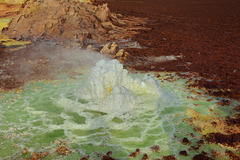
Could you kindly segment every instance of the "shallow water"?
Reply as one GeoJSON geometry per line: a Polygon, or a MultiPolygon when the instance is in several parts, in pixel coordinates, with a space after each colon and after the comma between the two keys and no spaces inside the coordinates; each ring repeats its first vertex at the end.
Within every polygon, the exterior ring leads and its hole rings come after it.
{"type": "Polygon", "coordinates": [[[165,73],[161,73],[159,78],[154,77],[153,72],[148,75],[137,73],[128,73],[118,61],[114,60],[109,61],[102,60],[92,69],[78,70],[79,75],[72,79],[65,75],[59,76],[59,80],[49,81],[38,81],[29,83],[20,90],[1,93],[0,106],[0,158],[5,159],[17,159],[30,157],[30,154],[24,154],[20,151],[24,148],[29,148],[29,152],[49,151],[51,154],[44,159],[77,159],[87,154],[91,156],[90,159],[101,159],[98,153],[105,153],[110,150],[113,151],[112,157],[119,159],[127,159],[129,154],[139,148],[142,152],[134,159],[140,159],[144,153],[148,154],[150,158],[159,158],[163,155],[168,155],[173,154],[180,159],[190,159],[195,155],[204,151],[210,154],[212,149],[224,153],[226,148],[213,144],[206,144],[198,151],[188,151],[189,157],[179,156],[179,152],[183,150],[188,150],[189,146],[181,143],[181,140],[186,137],[195,145],[202,135],[194,130],[191,126],[183,121],[184,118],[191,118],[187,111],[191,109],[199,112],[204,115],[212,115],[209,110],[211,108],[220,116],[230,115],[232,106],[224,108],[216,105],[215,98],[204,95],[198,95],[186,90],[185,85],[186,80],[181,79],[171,82],[161,80],[169,76],[165,73]],[[59,155],[55,152],[61,141],[66,141],[72,152],[65,156],[59,155]],[[160,152],[154,152],[149,148],[154,145],[160,146],[160,152]],[[189,95],[198,100],[188,99],[189,95]],[[213,101],[206,101],[210,98],[213,101]],[[190,136],[192,132],[194,137],[190,136]]]}

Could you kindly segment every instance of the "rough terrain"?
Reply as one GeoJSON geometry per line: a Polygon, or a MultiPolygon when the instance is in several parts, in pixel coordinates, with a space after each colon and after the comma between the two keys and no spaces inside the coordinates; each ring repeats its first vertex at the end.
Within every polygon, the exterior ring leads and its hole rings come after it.
{"type": "MultiPolygon", "coordinates": [[[[120,39],[124,37],[125,39],[133,36],[137,32],[123,27],[125,23],[130,29],[129,25],[133,24],[133,21],[127,24],[122,20],[119,19],[123,16],[121,14],[112,14],[106,4],[96,6],[89,3],[81,3],[76,0],[69,1],[65,0],[57,1],[59,0],[55,0],[41,1],[29,0],[22,4],[22,8],[17,16],[11,20],[8,26],[2,30],[2,33],[13,39],[20,40],[29,40],[33,41],[44,40],[54,40],[58,42],[65,43],[73,43],[81,47],[86,45],[99,43],[104,44],[110,41],[120,39]]],[[[137,19],[134,19],[134,25],[139,23],[137,19]]]]}
{"type": "Polygon", "coordinates": [[[128,65],[138,70],[142,70],[188,72],[195,73],[203,78],[197,82],[198,86],[210,89],[209,93],[220,96],[235,98],[240,99],[240,40],[240,0],[202,0],[200,1],[192,0],[133,0],[129,1],[115,0],[97,0],[98,4],[107,3],[111,11],[125,15],[130,15],[147,18],[151,21],[146,26],[153,29],[147,31],[143,31],[133,39],[138,42],[145,48],[141,49],[130,49],[128,50],[132,57],[129,62],[135,61],[136,62],[128,65]],[[147,63],[148,57],[153,56],[159,57],[163,55],[173,55],[177,56],[182,55],[183,58],[174,61],[162,63],[147,63]]]}
{"type": "MultiPolygon", "coordinates": [[[[127,51],[127,56],[123,60],[125,66],[138,70],[145,71],[164,71],[181,73],[186,72],[196,75],[197,78],[192,86],[203,88],[211,95],[233,98],[239,101],[240,95],[240,13],[240,0],[203,0],[199,1],[193,0],[133,0],[129,1],[119,0],[98,0],[94,2],[102,6],[92,6],[88,4],[76,5],[75,1],[67,4],[67,0],[62,0],[62,5],[55,0],[48,0],[45,5],[38,5],[39,1],[31,1],[34,3],[25,3],[18,12],[17,6],[11,5],[2,5],[1,8],[5,12],[0,12],[2,17],[7,17],[19,14],[16,18],[12,20],[8,28],[4,28],[4,33],[10,37],[19,40],[30,40],[35,42],[20,51],[9,50],[15,46],[10,47],[0,44],[0,77],[0,87],[6,89],[11,89],[22,86],[24,83],[37,77],[43,77],[49,74],[49,59],[43,56],[31,56],[28,51],[34,51],[39,41],[52,39],[49,44],[59,45],[66,42],[70,48],[77,43],[77,47],[86,47],[90,45],[99,44],[92,49],[97,50],[104,54],[114,54],[113,58],[116,58],[117,53],[115,41],[120,47],[122,42],[117,39],[124,39],[128,42],[139,42],[130,44],[136,48],[126,47],[125,43],[121,46],[127,51]],[[25,63],[27,67],[32,68],[30,73],[24,74],[24,68],[19,67],[21,63],[25,63]],[[48,14],[51,9],[49,6],[53,7],[54,16],[48,14]],[[108,7],[102,4],[108,2],[108,7]],[[102,45],[108,42],[112,42],[106,45],[102,45]],[[41,19],[34,23],[32,21],[41,19]],[[82,23],[75,23],[77,21],[82,23]]],[[[234,148],[240,144],[239,121],[240,123],[239,106],[234,109],[235,117],[225,117],[219,118],[205,117],[196,113],[197,116],[187,120],[194,128],[200,132],[204,132],[206,128],[213,128],[219,132],[209,132],[203,138],[210,143],[215,143],[234,148]],[[200,124],[198,119],[202,119],[200,124]]],[[[225,154],[238,160],[239,156],[227,149],[225,154]]],[[[196,156],[195,159],[206,158],[205,152],[196,156]]],[[[222,101],[222,105],[229,105],[231,101],[222,101]]],[[[119,52],[119,54],[124,56],[124,51],[119,52]]],[[[219,156],[217,152],[215,157],[219,156]]],[[[193,146],[194,149],[198,148],[193,146]]]]}
{"type": "MultiPolygon", "coordinates": [[[[195,83],[190,86],[204,88],[210,95],[233,98],[239,100],[240,96],[240,32],[240,0],[203,0],[199,1],[193,0],[135,0],[128,1],[120,0],[97,0],[98,4],[108,3],[111,11],[125,15],[131,15],[150,19],[146,27],[152,29],[143,31],[134,38],[144,48],[132,49],[127,50],[130,54],[127,65],[137,70],[148,71],[188,72],[196,75],[195,83]],[[153,57],[158,58],[163,55],[170,56],[174,55],[180,58],[170,61],[152,61],[149,64],[149,57],[153,57]]],[[[205,133],[205,140],[209,142],[235,148],[240,144],[239,138],[240,134],[239,132],[240,128],[239,124],[240,120],[239,112],[239,106],[232,111],[235,117],[223,117],[219,119],[215,119],[211,117],[197,116],[187,120],[198,131],[203,133],[206,128],[211,128],[213,132],[205,133]]],[[[239,159],[240,156],[226,149],[226,155],[233,159],[239,159]]],[[[193,159],[210,159],[203,153],[195,156],[193,159]]],[[[221,158],[221,154],[216,153],[213,149],[212,153],[217,158],[221,158]]],[[[227,100],[219,103],[228,106],[231,102],[227,100]]],[[[200,147],[193,146],[193,149],[199,149],[200,147]]]]}
{"type": "Polygon", "coordinates": [[[120,49],[117,44],[124,46],[122,43],[123,38],[125,44],[133,42],[129,41],[142,30],[146,30],[146,28],[142,27],[146,22],[140,18],[111,13],[106,4],[100,5],[91,5],[91,3],[86,2],[82,3],[76,0],[75,1],[61,0],[62,1],[54,0],[43,1],[37,0],[28,0],[21,5],[16,5],[2,4],[2,16],[3,18],[10,17],[8,18],[14,17],[9,23],[7,27],[4,27],[0,36],[0,49],[1,53],[0,58],[0,87],[4,89],[13,89],[21,86],[30,80],[36,79],[37,77],[42,78],[52,72],[51,59],[45,54],[38,55],[36,50],[44,41],[45,49],[43,52],[49,53],[54,47],[59,48],[63,47],[72,49],[87,48],[92,51],[101,51],[102,54],[112,58],[117,58],[121,61],[127,58],[127,53],[120,49]],[[30,41],[33,43],[23,47],[23,49],[16,51],[16,47],[20,46],[19,41],[30,41]],[[5,43],[13,41],[11,39],[17,40],[16,45],[11,44],[7,45],[5,43]],[[13,14],[9,15],[9,11],[14,11],[13,14]],[[30,75],[27,71],[31,71],[30,75]],[[5,38],[7,37],[12,39],[5,38]]]}

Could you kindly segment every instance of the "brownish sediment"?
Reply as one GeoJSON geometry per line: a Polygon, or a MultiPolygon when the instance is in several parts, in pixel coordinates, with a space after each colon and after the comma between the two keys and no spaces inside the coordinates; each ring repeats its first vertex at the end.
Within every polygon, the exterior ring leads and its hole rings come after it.
{"type": "Polygon", "coordinates": [[[240,156],[236,154],[229,150],[226,150],[225,154],[232,160],[239,160],[240,158],[240,156]]]}
{"type": "Polygon", "coordinates": [[[208,157],[206,152],[202,151],[204,152],[199,153],[201,154],[196,155],[191,159],[193,160],[214,160],[212,158],[208,157]]]}
{"type": "Polygon", "coordinates": [[[206,135],[205,138],[208,142],[219,144],[221,144],[225,146],[232,147],[236,149],[237,148],[235,147],[240,145],[240,133],[234,134],[230,134],[226,135],[219,133],[210,133],[206,135]]]}
{"type": "Polygon", "coordinates": [[[128,65],[138,70],[149,71],[163,71],[186,72],[197,73],[203,78],[199,80],[197,84],[199,87],[209,89],[208,93],[213,95],[240,99],[240,64],[239,66],[240,59],[240,18],[240,1],[236,0],[217,0],[219,1],[207,0],[196,1],[194,0],[134,0],[130,1],[114,0],[97,0],[98,3],[108,3],[110,8],[113,12],[147,18],[151,21],[146,25],[152,30],[144,31],[135,36],[134,40],[140,43],[140,45],[147,48],[141,49],[128,49],[131,58],[128,65]],[[179,55],[182,54],[182,59],[167,62],[147,63],[147,57],[152,56],[157,57],[163,55],[179,55]]]}

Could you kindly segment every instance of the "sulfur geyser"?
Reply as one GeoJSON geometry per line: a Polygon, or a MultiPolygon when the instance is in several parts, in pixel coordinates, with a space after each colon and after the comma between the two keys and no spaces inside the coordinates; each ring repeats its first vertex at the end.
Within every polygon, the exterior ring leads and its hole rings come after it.
{"type": "MultiPolygon", "coordinates": [[[[58,101],[57,104],[62,107],[66,110],[73,110],[79,113],[84,112],[87,110],[94,112],[99,112],[103,114],[102,116],[91,119],[89,121],[85,121],[85,124],[76,126],[77,128],[82,129],[82,127],[85,129],[97,129],[102,127],[105,128],[117,129],[121,129],[125,130],[130,128],[135,125],[131,123],[130,124],[131,118],[142,115],[147,111],[152,112],[159,111],[164,108],[166,104],[169,106],[170,105],[178,102],[172,97],[171,102],[166,102],[170,99],[164,99],[163,92],[165,92],[155,80],[149,77],[145,77],[143,81],[138,78],[135,79],[128,75],[128,71],[124,69],[122,65],[116,60],[106,61],[108,60],[100,60],[92,69],[89,76],[85,82],[86,83],[81,82],[80,87],[77,87],[75,92],[73,93],[72,100],[63,95],[61,97],[58,101]],[[115,122],[114,119],[118,118],[122,123],[115,122]]],[[[90,115],[86,115],[85,118],[88,119],[90,115]]],[[[61,126],[60,128],[65,127],[61,126]]]]}
{"type": "Polygon", "coordinates": [[[204,148],[198,151],[193,150],[189,150],[187,145],[180,143],[182,139],[188,135],[194,135],[195,137],[187,136],[194,146],[202,135],[182,120],[189,117],[190,109],[193,109],[205,115],[209,114],[208,109],[214,106],[213,102],[207,101],[205,97],[198,97],[201,107],[194,107],[195,101],[188,100],[187,96],[196,96],[196,95],[182,91],[184,82],[179,80],[173,83],[165,82],[161,84],[158,80],[142,74],[134,74],[130,73],[116,60],[101,60],[89,71],[78,69],[79,74],[73,79],[69,79],[64,75],[60,76],[60,80],[33,82],[25,86],[23,90],[19,90],[14,93],[1,93],[0,134],[0,157],[3,159],[16,159],[27,158],[31,155],[23,153],[23,149],[27,148],[29,152],[39,152],[43,150],[51,153],[48,159],[78,159],[83,156],[89,155],[91,159],[102,159],[102,154],[110,151],[114,151],[112,157],[119,159],[128,159],[128,155],[137,148],[141,149],[141,153],[137,155],[136,159],[141,159],[144,153],[147,153],[150,158],[158,158],[164,155],[169,155],[174,154],[177,158],[182,158],[179,152],[183,150],[188,150],[189,156],[183,159],[191,159],[197,153],[202,151],[209,152],[214,149],[220,152],[225,152],[215,144],[204,144],[204,148]],[[66,144],[71,151],[66,157],[56,154],[56,148],[66,144]],[[160,146],[160,152],[154,152],[151,148],[155,145],[160,146]]]}
{"type": "Polygon", "coordinates": [[[108,62],[105,60],[100,60],[96,65],[91,71],[89,78],[86,82],[75,94],[77,98],[100,103],[101,107],[94,108],[100,111],[115,115],[121,116],[125,113],[130,112],[131,110],[139,108],[139,103],[145,101],[151,97],[151,100],[155,99],[156,101],[161,95],[161,88],[152,78],[147,78],[143,81],[139,79],[134,79],[128,75],[128,71],[124,69],[122,65],[116,60],[113,60],[108,62]]]}

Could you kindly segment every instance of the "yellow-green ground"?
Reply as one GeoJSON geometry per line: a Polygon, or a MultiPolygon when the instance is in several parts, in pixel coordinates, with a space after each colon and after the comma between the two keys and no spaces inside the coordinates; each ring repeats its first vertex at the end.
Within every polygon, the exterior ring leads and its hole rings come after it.
{"type": "MultiPolygon", "coordinates": [[[[0,43],[6,46],[21,45],[29,44],[31,42],[27,41],[18,41],[11,39],[7,36],[6,35],[2,35],[2,33],[0,32],[0,39],[0,43]]],[[[5,27],[7,27],[8,24],[11,19],[12,18],[1,18],[0,21],[0,31],[5,27]]]]}

